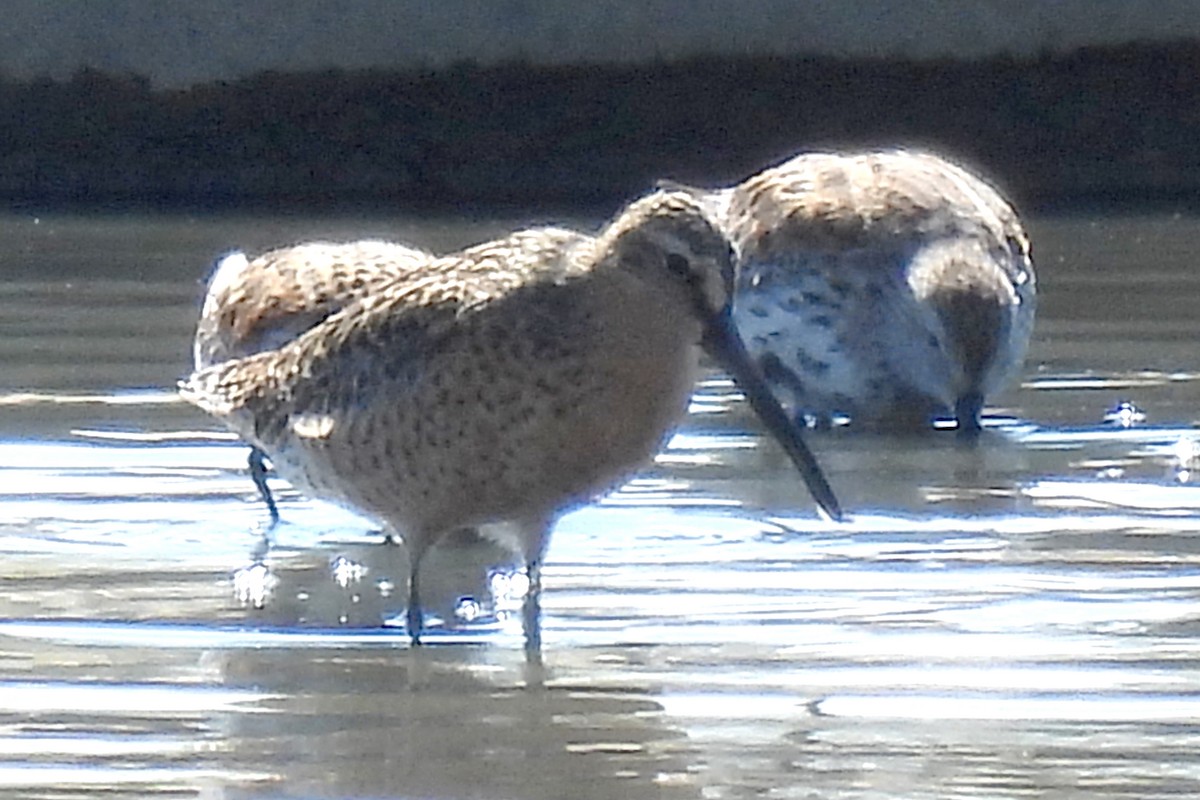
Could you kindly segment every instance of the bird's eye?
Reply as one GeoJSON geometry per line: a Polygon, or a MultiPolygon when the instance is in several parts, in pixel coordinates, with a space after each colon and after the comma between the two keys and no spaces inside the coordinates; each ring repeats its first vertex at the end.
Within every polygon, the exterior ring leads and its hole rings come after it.
{"type": "Polygon", "coordinates": [[[669,271],[681,277],[691,278],[691,268],[688,259],[681,255],[675,253],[671,253],[666,256],[666,265],[669,271]]]}

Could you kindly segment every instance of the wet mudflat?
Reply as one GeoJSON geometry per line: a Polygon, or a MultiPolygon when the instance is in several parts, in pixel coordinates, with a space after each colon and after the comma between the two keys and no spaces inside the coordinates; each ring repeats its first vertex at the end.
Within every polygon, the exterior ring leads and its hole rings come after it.
{"type": "Polygon", "coordinates": [[[730,384],[715,373],[699,388],[686,424],[659,459],[612,496],[563,518],[545,566],[543,662],[528,663],[519,644],[520,577],[510,556],[486,543],[455,539],[431,554],[424,573],[433,625],[428,647],[410,650],[402,624],[406,556],[365,521],[299,496],[277,481],[283,522],[271,531],[244,470],[246,451],[201,414],[176,400],[171,386],[188,368],[190,336],[208,262],[233,244],[259,248],[312,237],[386,236],[441,250],[482,239],[517,223],[364,219],[10,218],[0,220],[0,694],[0,794],[35,797],[120,797],[723,798],[1174,797],[1200,794],[1200,392],[1200,280],[1193,267],[1200,221],[1186,216],[1032,219],[1041,295],[1038,327],[1023,381],[990,406],[984,440],[965,448],[951,434],[912,438],[825,433],[811,440],[851,518],[840,526],[821,521],[783,455],[763,440],[730,384]]]}

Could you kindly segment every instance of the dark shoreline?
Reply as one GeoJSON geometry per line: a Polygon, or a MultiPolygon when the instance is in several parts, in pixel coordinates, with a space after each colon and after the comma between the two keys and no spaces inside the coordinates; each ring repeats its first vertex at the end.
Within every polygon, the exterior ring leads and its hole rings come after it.
{"type": "Polygon", "coordinates": [[[931,148],[983,171],[1028,211],[1070,213],[1101,209],[1200,211],[1200,42],[1181,42],[1089,48],[1025,60],[1003,57],[968,62],[814,58],[705,58],[633,65],[543,66],[515,63],[484,67],[465,63],[437,71],[272,73],[182,90],[155,90],[145,78],[83,70],[68,80],[0,81],[0,200],[11,211],[307,211],[489,214],[525,210],[595,209],[602,214],[664,177],[705,185],[727,184],[800,150],[896,145],[931,148]]]}

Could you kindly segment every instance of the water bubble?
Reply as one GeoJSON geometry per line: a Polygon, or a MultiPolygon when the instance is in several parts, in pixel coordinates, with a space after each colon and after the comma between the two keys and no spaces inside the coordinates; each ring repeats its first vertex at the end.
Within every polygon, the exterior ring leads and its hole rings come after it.
{"type": "Polygon", "coordinates": [[[1185,436],[1178,439],[1170,449],[1173,478],[1178,484],[1186,484],[1190,482],[1193,470],[1200,462],[1200,440],[1190,436],[1185,436]]]}
{"type": "Polygon", "coordinates": [[[380,596],[383,598],[388,598],[395,592],[395,583],[391,580],[387,578],[381,578],[375,583],[380,596]]]}
{"type": "Polygon", "coordinates": [[[522,571],[493,571],[489,576],[489,589],[495,598],[522,598],[528,590],[529,583],[527,575],[522,571]]]}
{"type": "Polygon", "coordinates": [[[457,619],[464,622],[472,622],[480,617],[483,612],[482,605],[470,596],[464,596],[459,598],[456,604],[454,613],[457,619]]]}
{"type": "Polygon", "coordinates": [[[330,566],[331,575],[335,583],[342,588],[348,588],[351,584],[360,582],[368,571],[367,567],[342,556],[338,556],[331,561],[330,566]]]}
{"type": "Polygon", "coordinates": [[[1129,428],[1146,421],[1146,414],[1131,401],[1121,401],[1104,414],[1103,421],[1121,428],[1129,428]]]}
{"type": "Polygon", "coordinates": [[[1200,459],[1200,443],[1195,438],[1189,437],[1183,437],[1176,441],[1172,449],[1172,455],[1176,462],[1182,467],[1189,466],[1200,459]]]}
{"type": "Polygon", "coordinates": [[[529,580],[527,575],[524,571],[502,570],[493,570],[488,577],[489,591],[492,597],[492,603],[498,615],[503,616],[510,612],[519,611],[529,588],[529,580]]]}
{"type": "Polygon", "coordinates": [[[259,561],[249,566],[235,571],[233,578],[235,595],[242,606],[251,606],[255,608],[263,608],[279,582],[278,578],[272,574],[267,566],[259,561]]]}

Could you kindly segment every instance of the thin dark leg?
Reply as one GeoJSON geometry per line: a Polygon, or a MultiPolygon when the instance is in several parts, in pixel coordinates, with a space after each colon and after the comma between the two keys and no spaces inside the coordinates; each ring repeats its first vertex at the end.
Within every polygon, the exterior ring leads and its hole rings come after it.
{"type": "Polygon", "coordinates": [[[279,519],[278,509],[267,482],[266,476],[267,470],[264,462],[265,454],[256,447],[252,447],[248,459],[248,464],[250,476],[267,506],[269,511],[272,524],[278,523],[279,519]]]}
{"type": "Polygon", "coordinates": [[[532,560],[527,563],[528,590],[522,606],[522,618],[525,641],[525,649],[527,653],[540,653],[541,647],[541,614],[540,599],[541,589],[540,560],[532,560]]]}
{"type": "Polygon", "coordinates": [[[982,431],[982,427],[980,418],[984,401],[983,397],[978,393],[973,392],[964,396],[957,401],[955,409],[955,414],[958,423],[957,432],[961,438],[969,440],[977,438],[982,431]]]}
{"type": "Polygon", "coordinates": [[[409,598],[406,616],[406,621],[412,645],[417,646],[421,644],[421,636],[423,625],[423,613],[420,598],[418,578],[419,574],[420,556],[413,554],[411,556],[409,598]]]}

